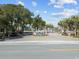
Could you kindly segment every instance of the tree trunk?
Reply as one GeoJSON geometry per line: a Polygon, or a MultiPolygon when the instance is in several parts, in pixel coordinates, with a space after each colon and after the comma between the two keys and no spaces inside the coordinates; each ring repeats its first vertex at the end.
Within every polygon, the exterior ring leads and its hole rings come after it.
{"type": "Polygon", "coordinates": [[[77,36],[77,28],[75,28],[75,36],[77,36]]]}
{"type": "Polygon", "coordinates": [[[0,41],[4,41],[5,39],[6,28],[5,27],[3,31],[2,40],[0,41]]]}

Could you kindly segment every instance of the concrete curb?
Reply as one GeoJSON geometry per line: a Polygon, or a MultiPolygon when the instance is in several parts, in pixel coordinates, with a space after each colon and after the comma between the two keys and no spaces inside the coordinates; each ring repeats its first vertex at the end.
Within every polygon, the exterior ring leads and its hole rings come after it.
{"type": "Polygon", "coordinates": [[[21,44],[79,44],[79,41],[8,41],[6,42],[0,42],[0,45],[7,45],[14,44],[12,45],[21,44]]]}

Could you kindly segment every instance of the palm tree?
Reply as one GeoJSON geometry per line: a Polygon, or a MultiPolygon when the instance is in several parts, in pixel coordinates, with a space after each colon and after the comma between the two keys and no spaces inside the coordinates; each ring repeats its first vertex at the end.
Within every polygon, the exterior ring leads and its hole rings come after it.
{"type": "Polygon", "coordinates": [[[43,29],[45,27],[46,23],[43,19],[42,21],[42,18],[38,15],[34,18],[33,23],[33,28],[36,28],[36,30],[43,29]]]}

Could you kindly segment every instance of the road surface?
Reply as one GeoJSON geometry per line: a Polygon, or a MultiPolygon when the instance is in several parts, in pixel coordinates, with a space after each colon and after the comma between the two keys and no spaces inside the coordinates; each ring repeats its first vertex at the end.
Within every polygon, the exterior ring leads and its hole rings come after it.
{"type": "Polygon", "coordinates": [[[25,36],[24,38],[16,39],[8,40],[1,42],[0,43],[0,59],[79,59],[79,40],[78,42],[79,39],[77,38],[68,37],[59,35],[56,33],[52,33],[54,34],[49,34],[49,36],[25,36]],[[71,41],[72,40],[74,41],[71,41]]]}
{"type": "Polygon", "coordinates": [[[27,44],[12,45],[14,44],[11,45],[0,45],[0,59],[79,59],[79,44],[36,44],[27,43],[27,44]]]}

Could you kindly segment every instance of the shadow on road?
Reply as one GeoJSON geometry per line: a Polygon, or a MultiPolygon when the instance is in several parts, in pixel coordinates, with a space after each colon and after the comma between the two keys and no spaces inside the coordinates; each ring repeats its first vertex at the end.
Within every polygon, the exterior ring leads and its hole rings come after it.
{"type": "Polygon", "coordinates": [[[28,36],[32,35],[32,32],[24,32],[24,33],[16,35],[17,36],[10,36],[9,39],[17,39],[25,37],[23,36],[28,36]]]}

